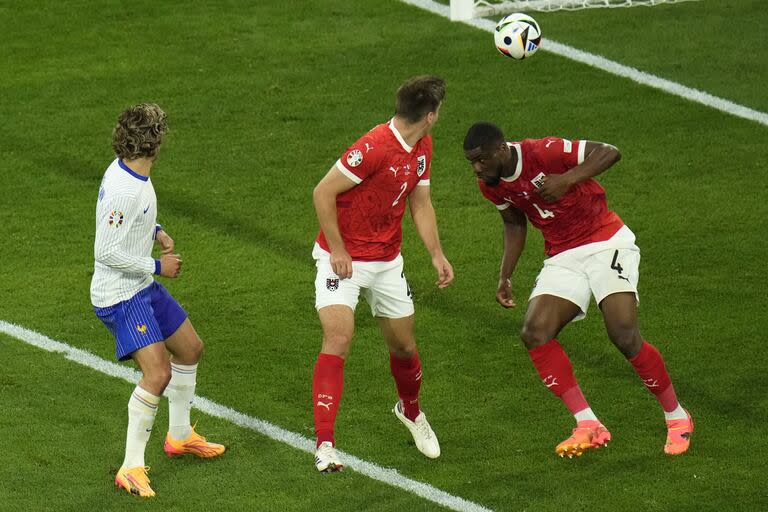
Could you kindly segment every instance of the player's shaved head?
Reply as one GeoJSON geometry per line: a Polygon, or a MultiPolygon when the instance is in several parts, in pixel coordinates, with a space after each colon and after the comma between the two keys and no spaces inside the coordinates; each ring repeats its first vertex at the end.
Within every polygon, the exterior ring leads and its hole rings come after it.
{"type": "Polygon", "coordinates": [[[422,75],[410,78],[403,84],[399,88],[396,95],[396,115],[403,118],[408,122],[412,124],[419,121],[430,112],[437,112],[438,108],[445,97],[445,83],[443,79],[436,76],[428,75],[422,75]]]}
{"type": "Polygon", "coordinates": [[[124,160],[134,160],[138,158],[151,158],[156,155],[161,145],[167,129],[166,113],[157,105],[153,103],[142,103],[129,108],[120,114],[118,122],[113,131],[113,137],[112,146],[117,156],[124,160]]]}
{"type": "Polygon", "coordinates": [[[477,122],[470,127],[464,139],[463,147],[465,151],[479,148],[483,150],[490,150],[504,143],[506,138],[500,128],[494,124],[487,122],[477,122]]]}

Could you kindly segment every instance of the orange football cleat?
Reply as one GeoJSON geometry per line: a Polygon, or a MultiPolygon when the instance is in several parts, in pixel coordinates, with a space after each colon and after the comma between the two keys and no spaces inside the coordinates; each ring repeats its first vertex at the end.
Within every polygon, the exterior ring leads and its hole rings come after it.
{"type": "Polygon", "coordinates": [[[611,439],[611,434],[599,421],[591,420],[577,421],[577,427],[573,429],[572,434],[569,438],[558,444],[555,451],[561,457],[566,457],[580,456],[587,450],[606,446],[611,439]]]}
{"type": "Polygon", "coordinates": [[[678,455],[686,452],[689,448],[691,435],[694,429],[694,425],[690,413],[686,410],[687,419],[666,421],[668,430],[666,442],[664,448],[664,452],[669,455],[678,455]]]}
{"type": "Polygon", "coordinates": [[[212,458],[223,454],[225,450],[225,446],[220,444],[209,442],[202,436],[197,433],[192,426],[192,430],[187,439],[180,441],[173,439],[168,432],[164,444],[164,451],[170,457],[191,454],[201,458],[212,458]]]}
{"type": "Polygon", "coordinates": [[[147,475],[150,467],[138,466],[133,468],[129,468],[121,467],[118,471],[115,480],[116,486],[121,487],[130,493],[143,497],[152,497],[156,494],[150,486],[150,481],[147,475]]]}

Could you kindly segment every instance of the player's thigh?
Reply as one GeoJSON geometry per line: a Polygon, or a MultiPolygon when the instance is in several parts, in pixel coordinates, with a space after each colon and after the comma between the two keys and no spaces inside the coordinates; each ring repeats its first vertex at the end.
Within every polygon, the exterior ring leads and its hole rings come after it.
{"type": "Polygon", "coordinates": [[[346,306],[354,312],[356,307],[362,286],[366,284],[367,273],[361,269],[353,261],[353,277],[346,279],[340,279],[338,275],[334,272],[327,258],[316,259],[316,265],[317,269],[315,281],[315,307],[318,311],[329,306],[346,306]]]}
{"type": "Polygon", "coordinates": [[[318,313],[323,333],[323,338],[321,352],[334,355],[345,358],[348,353],[354,331],[354,312],[349,306],[343,305],[330,305],[318,309],[318,313]]]}
{"type": "Polygon", "coordinates": [[[618,292],[606,296],[599,305],[602,312],[607,333],[612,342],[625,356],[630,358],[638,353],[642,345],[643,341],[639,331],[637,315],[637,303],[635,294],[631,292],[618,292]]]}
{"type": "Polygon", "coordinates": [[[414,333],[414,314],[406,317],[398,318],[376,317],[379,325],[390,352],[394,353],[396,357],[404,358],[413,356],[416,352],[416,345],[414,333]]]}
{"type": "Polygon", "coordinates": [[[553,295],[541,294],[531,298],[524,319],[522,338],[527,348],[531,349],[544,344],[556,337],[561,330],[569,323],[581,315],[583,318],[583,311],[580,306],[568,299],[553,295]]]}
{"type": "Polygon", "coordinates": [[[151,303],[154,315],[164,337],[167,349],[174,355],[174,361],[181,364],[196,364],[202,355],[203,343],[190,321],[187,313],[181,306],[160,283],[155,282],[151,286],[151,303]]]}
{"type": "Polygon", "coordinates": [[[146,289],[141,291],[129,299],[105,308],[94,308],[96,315],[113,335],[116,343],[116,356],[118,360],[123,361],[130,359],[132,354],[138,350],[164,340],[162,331],[155,318],[151,303],[150,291],[146,289]]]}
{"type": "MultiPolygon", "coordinates": [[[[531,315],[531,320],[537,319],[541,316],[548,317],[542,306],[532,308],[534,299],[544,296],[549,296],[561,299],[576,306],[578,310],[573,320],[580,320],[585,317],[591,298],[591,292],[588,278],[579,259],[561,255],[546,261],[535,281],[530,297],[527,318],[531,315]]],[[[565,310],[566,316],[573,308],[563,302],[545,298],[544,301],[537,301],[543,304],[552,302],[558,307],[558,311],[565,310]]],[[[561,313],[554,316],[560,318],[561,313]]]]}
{"type": "MultiPolygon", "coordinates": [[[[160,328],[165,340],[170,338],[179,331],[183,324],[188,321],[188,314],[163,285],[155,281],[148,289],[150,293],[151,304],[154,316],[160,328]]],[[[197,335],[190,325],[181,335],[188,334],[191,328],[191,334],[190,341],[199,341],[197,335]]]]}
{"type": "Polygon", "coordinates": [[[584,258],[586,272],[588,276],[590,288],[597,304],[601,304],[608,295],[627,292],[635,296],[635,301],[639,301],[638,291],[640,255],[640,251],[633,243],[627,246],[611,248],[588,256],[584,258]]]}
{"type": "Polygon", "coordinates": [[[203,350],[203,343],[193,326],[190,320],[186,318],[174,333],[165,340],[166,347],[173,355],[174,362],[181,364],[186,364],[190,365],[195,364],[200,360],[203,350]]]}
{"type": "Polygon", "coordinates": [[[171,376],[170,361],[168,356],[168,352],[163,342],[157,342],[134,351],[131,356],[139,367],[143,375],[139,384],[148,391],[156,395],[161,395],[170,380],[171,376]]]}
{"type": "Polygon", "coordinates": [[[391,266],[376,273],[373,281],[364,293],[371,309],[372,315],[379,318],[399,319],[414,315],[414,308],[411,290],[404,273],[404,268],[402,256],[398,256],[391,266]]]}

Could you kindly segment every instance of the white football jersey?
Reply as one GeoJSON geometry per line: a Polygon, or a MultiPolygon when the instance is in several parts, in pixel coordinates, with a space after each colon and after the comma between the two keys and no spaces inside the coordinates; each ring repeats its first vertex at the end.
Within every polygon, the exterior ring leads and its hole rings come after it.
{"type": "Polygon", "coordinates": [[[155,234],[157,209],[155,192],[150,178],[136,173],[129,168],[119,159],[115,159],[108,167],[101,182],[96,209],[96,229],[94,249],[95,263],[90,292],[92,304],[98,307],[106,307],[129,299],[152,283],[155,270],[155,260],[151,257],[155,234]]]}

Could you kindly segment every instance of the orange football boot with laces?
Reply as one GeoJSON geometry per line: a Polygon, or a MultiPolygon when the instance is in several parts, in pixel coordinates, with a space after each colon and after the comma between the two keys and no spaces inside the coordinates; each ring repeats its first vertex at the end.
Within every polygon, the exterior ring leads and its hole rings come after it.
{"type": "Polygon", "coordinates": [[[130,493],[143,497],[152,497],[156,494],[150,486],[150,481],[147,475],[150,467],[138,466],[133,468],[129,468],[121,467],[118,471],[115,480],[116,486],[121,487],[130,493]]]}
{"type": "Polygon", "coordinates": [[[577,427],[573,429],[571,436],[556,446],[555,452],[561,457],[566,457],[581,456],[586,450],[598,448],[606,446],[611,439],[611,433],[599,421],[591,420],[577,421],[577,427]]]}
{"type": "Polygon", "coordinates": [[[689,448],[691,435],[694,429],[694,425],[690,413],[686,410],[687,419],[677,420],[670,420],[666,422],[668,430],[666,442],[664,448],[664,452],[669,455],[678,455],[686,452],[689,448]]]}
{"type": "Polygon", "coordinates": [[[225,446],[220,444],[209,442],[195,431],[195,427],[193,425],[190,435],[184,440],[180,441],[173,439],[168,432],[164,444],[164,451],[169,457],[180,456],[186,454],[191,454],[201,458],[212,458],[223,454],[225,450],[225,446]]]}

